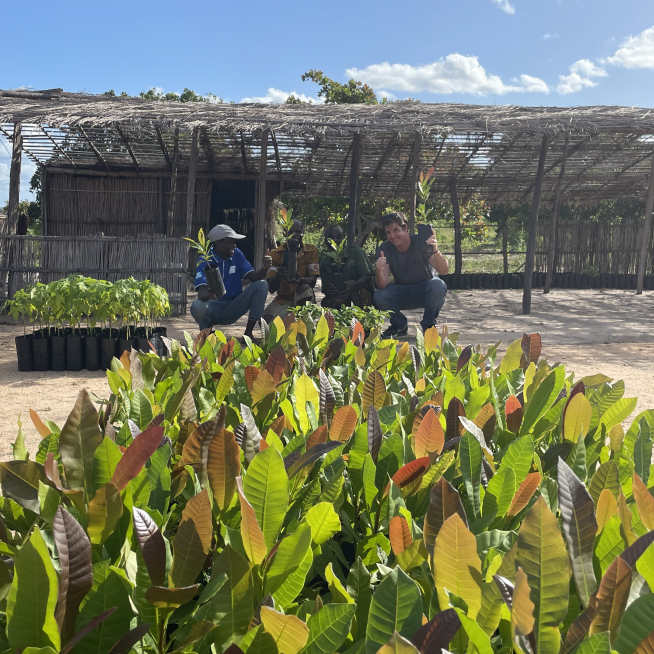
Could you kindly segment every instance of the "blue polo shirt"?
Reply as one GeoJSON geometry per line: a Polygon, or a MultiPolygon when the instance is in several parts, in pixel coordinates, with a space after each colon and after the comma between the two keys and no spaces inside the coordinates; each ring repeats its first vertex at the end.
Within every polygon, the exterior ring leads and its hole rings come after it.
{"type": "MultiPolygon", "coordinates": [[[[250,272],[254,270],[241,251],[236,247],[232,257],[224,260],[214,253],[212,247],[212,267],[217,267],[223,279],[225,290],[225,298],[229,299],[237,297],[242,291],[242,287],[241,280],[250,272]]],[[[197,265],[195,279],[195,289],[202,285],[208,285],[204,271],[209,263],[200,258],[197,265]]]]}

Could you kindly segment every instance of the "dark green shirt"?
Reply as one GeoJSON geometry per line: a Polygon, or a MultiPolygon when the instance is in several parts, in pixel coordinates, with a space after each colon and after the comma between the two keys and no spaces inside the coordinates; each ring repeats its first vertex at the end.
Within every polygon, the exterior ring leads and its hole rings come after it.
{"type": "MultiPolygon", "coordinates": [[[[374,293],[374,285],[373,280],[374,270],[372,265],[365,253],[359,246],[347,246],[344,252],[344,281],[356,281],[365,274],[371,275],[370,279],[363,288],[367,289],[370,293],[374,293]]],[[[335,272],[333,260],[327,256],[323,256],[320,261],[320,273],[323,290],[329,284],[333,283],[332,273],[335,272]]]]}

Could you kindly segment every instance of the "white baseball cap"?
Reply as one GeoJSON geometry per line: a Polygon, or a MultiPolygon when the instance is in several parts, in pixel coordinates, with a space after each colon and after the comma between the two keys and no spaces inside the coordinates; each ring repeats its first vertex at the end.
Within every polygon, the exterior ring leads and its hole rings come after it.
{"type": "Polygon", "coordinates": [[[236,233],[230,226],[223,224],[218,224],[213,227],[208,233],[207,237],[210,242],[213,242],[221,240],[225,238],[242,239],[246,238],[246,236],[241,234],[236,233]]]}

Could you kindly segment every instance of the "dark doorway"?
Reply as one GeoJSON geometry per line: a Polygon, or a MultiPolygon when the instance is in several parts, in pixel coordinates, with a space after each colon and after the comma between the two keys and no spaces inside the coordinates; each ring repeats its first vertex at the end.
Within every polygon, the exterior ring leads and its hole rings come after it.
{"type": "Polygon", "coordinates": [[[251,180],[214,180],[212,188],[212,196],[210,216],[210,227],[219,224],[227,224],[237,232],[247,237],[239,242],[238,246],[249,262],[253,264],[254,248],[255,181],[251,180]]]}

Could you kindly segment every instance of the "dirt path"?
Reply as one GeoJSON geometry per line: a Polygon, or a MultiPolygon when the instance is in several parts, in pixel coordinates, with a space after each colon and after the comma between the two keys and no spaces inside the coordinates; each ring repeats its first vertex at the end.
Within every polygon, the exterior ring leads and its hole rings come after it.
{"type": "MultiPolygon", "coordinates": [[[[521,292],[508,290],[492,291],[462,291],[449,293],[441,318],[451,330],[460,332],[459,343],[490,344],[502,340],[501,351],[524,332],[540,331],[543,342],[543,355],[553,362],[560,361],[579,376],[600,372],[616,379],[624,379],[627,397],[638,397],[637,411],[654,407],[654,292],[635,297],[632,291],[585,291],[560,289],[547,296],[534,294],[531,316],[521,316],[521,292]]],[[[51,419],[62,427],[80,389],[86,388],[104,398],[108,393],[105,374],[101,372],[43,372],[21,373],[16,370],[14,339],[23,329],[9,323],[5,316],[0,316],[0,459],[8,458],[17,432],[16,419],[21,414],[29,451],[35,452],[39,437],[29,418],[28,409],[34,408],[43,419],[51,419]]],[[[181,339],[184,330],[194,332],[197,328],[191,316],[168,320],[169,335],[181,339]]],[[[244,320],[224,330],[229,335],[240,335],[244,327],[244,320]]],[[[412,326],[420,320],[419,312],[409,312],[412,326]]]]}

